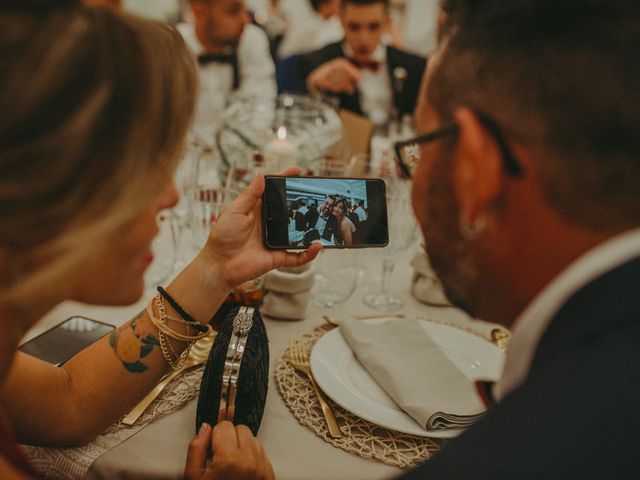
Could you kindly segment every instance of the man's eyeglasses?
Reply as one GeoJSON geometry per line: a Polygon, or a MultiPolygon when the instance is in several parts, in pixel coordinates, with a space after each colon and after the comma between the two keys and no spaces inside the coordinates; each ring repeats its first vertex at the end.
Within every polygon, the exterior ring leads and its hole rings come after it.
{"type": "MultiPolygon", "coordinates": [[[[394,148],[398,164],[404,176],[410,179],[414,171],[420,160],[420,144],[430,142],[451,135],[456,135],[460,132],[458,125],[454,123],[448,123],[436,129],[419,136],[404,141],[396,142],[394,148]]],[[[505,171],[509,174],[515,177],[522,175],[523,171],[519,161],[517,160],[499,126],[494,120],[483,114],[475,112],[479,120],[495,140],[502,155],[505,171]]]]}

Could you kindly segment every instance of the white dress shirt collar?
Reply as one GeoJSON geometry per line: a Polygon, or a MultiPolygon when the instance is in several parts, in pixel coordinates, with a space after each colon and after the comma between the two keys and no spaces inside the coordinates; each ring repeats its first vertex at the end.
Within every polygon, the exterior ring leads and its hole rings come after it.
{"type": "MultiPolygon", "coordinates": [[[[387,50],[385,46],[380,43],[376,48],[371,56],[371,61],[380,63],[382,68],[386,64],[387,56],[387,50]]],[[[342,46],[343,52],[346,57],[353,60],[354,54],[353,50],[349,44],[343,41],[342,46]]]]}
{"type": "Polygon", "coordinates": [[[556,314],[570,297],[594,279],[640,255],[640,227],[618,235],[585,253],[570,265],[542,290],[517,318],[512,329],[512,335],[502,377],[493,387],[493,395],[498,402],[522,384],[526,379],[538,345],[544,333],[556,314]]]}
{"type": "MultiPolygon", "coordinates": [[[[379,63],[379,67],[375,71],[370,69],[360,69],[360,80],[358,87],[360,106],[362,110],[373,124],[378,125],[385,125],[389,120],[390,112],[394,111],[393,96],[393,92],[387,66],[387,48],[380,43],[371,56],[371,60],[379,63]]],[[[353,58],[353,51],[349,45],[343,43],[342,48],[346,57],[353,58]]]]}

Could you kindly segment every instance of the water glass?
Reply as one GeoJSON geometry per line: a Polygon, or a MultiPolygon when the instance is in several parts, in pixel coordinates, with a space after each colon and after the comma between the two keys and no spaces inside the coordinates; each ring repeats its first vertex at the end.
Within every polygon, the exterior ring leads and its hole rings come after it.
{"type": "Polygon", "coordinates": [[[351,255],[351,252],[347,250],[323,250],[316,262],[316,270],[314,284],[311,290],[310,297],[313,304],[320,307],[327,308],[331,308],[339,306],[346,302],[351,296],[357,287],[359,275],[359,271],[357,266],[351,255]]]}

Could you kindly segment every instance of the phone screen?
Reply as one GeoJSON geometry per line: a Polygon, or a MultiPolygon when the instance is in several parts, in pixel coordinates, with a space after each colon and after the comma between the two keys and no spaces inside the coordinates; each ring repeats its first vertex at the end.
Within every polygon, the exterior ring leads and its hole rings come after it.
{"type": "Polygon", "coordinates": [[[319,177],[295,177],[267,176],[263,201],[263,219],[265,244],[269,248],[297,249],[306,248],[313,242],[320,242],[327,248],[349,248],[382,247],[388,245],[388,229],[385,182],[380,179],[319,177]]]}
{"type": "Polygon", "coordinates": [[[115,326],[84,317],[74,316],[49,330],[19,346],[18,350],[46,361],[55,365],[59,366],[84,349],[115,329],[115,326]]]}

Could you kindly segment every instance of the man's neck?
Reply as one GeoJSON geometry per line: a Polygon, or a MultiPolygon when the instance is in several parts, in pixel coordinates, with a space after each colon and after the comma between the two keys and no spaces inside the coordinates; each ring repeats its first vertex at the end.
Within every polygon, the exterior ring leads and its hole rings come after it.
{"type": "Polygon", "coordinates": [[[204,26],[200,25],[196,25],[195,30],[198,42],[201,46],[203,51],[202,53],[205,53],[213,55],[221,55],[227,53],[231,49],[226,45],[221,45],[212,43],[207,40],[207,36],[204,30],[204,26]]]}

